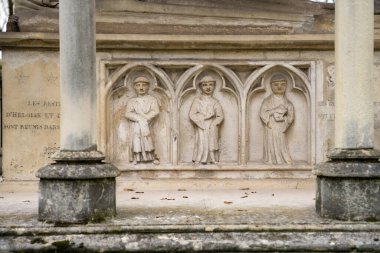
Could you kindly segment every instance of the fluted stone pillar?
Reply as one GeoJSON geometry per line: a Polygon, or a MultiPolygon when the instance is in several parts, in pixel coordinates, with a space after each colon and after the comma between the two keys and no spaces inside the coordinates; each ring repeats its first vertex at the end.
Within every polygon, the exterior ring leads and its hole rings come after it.
{"type": "Polygon", "coordinates": [[[380,220],[380,170],[379,161],[380,153],[373,149],[374,137],[373,84],[374,30],[374,0],[337,0],[335,10],[335,59],[336,77],[335,100],[335,149],[328,154],[330,161],[316,166],[314,172],[317,176],[317,188],[316,207],[317,211],[322,217],[346,220],[380,220]]]}
{"type": "Polygon", "coordinates": [[[114,216],[116,211],[115,192],[115,177],[119,176],[119,172],[113,165],[102,163],[104,157],[101,152],[97,151],[96,142],[96,129],[97,125],[96,116],[96,61],[95,0],[60,0],[59,12],[60,46],[61,123],[60,142],[60,151],[53,156],[54,163],[40,169],[36,174],[40,179],[39,212],[39,220],[61,223],[84,223],[90,221],[97,221],[114,216]]]}

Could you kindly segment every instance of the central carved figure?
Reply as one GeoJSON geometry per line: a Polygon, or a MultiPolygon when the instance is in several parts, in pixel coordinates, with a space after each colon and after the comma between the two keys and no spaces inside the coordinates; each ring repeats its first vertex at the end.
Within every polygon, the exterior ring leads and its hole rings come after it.
{"type": "Polygon", "coordinates": [[[131,156],[133,164],[137,164],[139,162],[149,162],[153,161],[154,164],[159,164],[159,160],[155,152],[154,144],[152,138],[150,125],[153,120],[159,113],[159,106],[156,98],[148,94],[150,83],[148,79],[144,77],[139,77],[134,80],[133,85],[136,92],[137,96],[128,101],[125,116],[131,123],[130,132],[131,156]]]}
{"type": "Polygon", "coordinates": [[[215,164],[219,162],[219,128],[224,118],[223,111],[219,101],[213,97],[216,82],[211,76],[204,76],[199,82],[199,86],[202,93],[201,95],[195,98],[191,106],[189,116],[191,120],[195,125],[195,140],[193,156],[193,160],[194,164],[207,164],[207,162],[213,163],[215,164]]]}
{"type": "Polygon", "coordinates": [[[260,117],[264,125],[264,142],[263,159],[265,163],[274,164],[285,164],[283,163],[292,164],[292,159],[290,155],[287,139],[285,134],[289,127],[294,122],[294,105],[286,98],[285,94],[287,86],[287,82],[286,77],[282,74],[276,74],[272,76],[270,83],[273,94],[264,99],[260,111],[260,117]]]}

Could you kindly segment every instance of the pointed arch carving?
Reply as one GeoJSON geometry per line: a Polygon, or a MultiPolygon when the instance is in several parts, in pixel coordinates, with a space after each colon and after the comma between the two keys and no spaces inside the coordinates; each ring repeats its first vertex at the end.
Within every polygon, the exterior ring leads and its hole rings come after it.
{"type": "Polygon", "coordinates": [[[154,120],[151,127],[151,133],[157,154],[163,164],[171,164],[171,142],[167,139],[160,139],[162,135],[169,136],[172,123],[170,118],[170,114],[173,110],[173,105],[172,101],[174,93],[174,86],[172,81],[164,71],[151,64],[139,63],[128,63],[117,70],[111,75],[100,91],[101,98],[104,104],[103,111],[100,116],[103,118],[103,136],[105,136],[103,144],[104,149],[108,157],[116,164],[124,164],[120,166],[131,164],[131,132],[130,123],[124,116],[127,103],[131,99],[136,95],[133,88],[132,79],[140,75],[147,76],[151,84],[149,94],[155,98],[158,102],[160,113],[154,120]]]}
{"type": "Polygon", "coordinates": [[[224,114],[224,121],[220,129],[220,162],[238,164],[240,159],[238,155],[241,124],[241,119],[239,109],[241,106],[242,98],[240,92],[242,85],[241,81],[233,71],[221,65],[215,64],[211,64],[203,65],[199,64],[192,67],[185,71],[176,84],[177,89],[176,92],[178,113],[177,118],[178,126],[178,132],[181,138],[178,144],[178,162],[181,164],[191,164],[194,145],[194,134],[195,128],[189,118],[189,111],[192,103],[197,96],[200,96],[200,90],[198,86],[199,77],[203,75],[212,75],[216,81],[216,87],[213,95],[221,104],[224,114]]]}
{"type": "MultiPolygon", "coordinates": [[[[291,158],[293,163],[304,164],[308,164],[312,163],[313,156],[312,144],[314,141],[312,134],[312,127],[314,123],[314,97],[311,95],[313,87],[309,78],[303,71],[292,65],[287,63],[278,63],[267,65],[254,71],[247,79],[244,86],[244,95],[246,103],[247,113],[247,135],[249,139],[248,151],[248,155],[247,163],[260,163],[267,162],[265,156],[267,148],[264,148],[266,142],[266,138],[273,138],[266,136],[265,131],[266,126],[260,118],[260,112],[264,99],[270,97],[272,93],[269,81],[270,77],[277,72],[282,73],[288,77],[288,87],[285,95],[294,106],[294,120],[292,124],[285,132],[285,136],[291,158]]],[[[276,162],[270,161],[270,165],[286,165],[285,161],[276,162]]]]}
{"type": "Polygon", "coordinates": [[[244,62],[222,61],[206,61],[182,60],[177,63],[173,61],[157,61],[149,60],[118,61],[112,65],[112,61],[108,61],[111,67],[107,71],[107,64],[103,66],[98,88],[99,134],[99,147],[107,156],[110,161],[115,163],[115,155],[124,164],[130,165],[126,149],[122,151],[115,151],[115,147],[119,148],[128,139],[125,123],[123,119],[124,115],[121,109],[134,94],[128,78],[132,78],[135,72],[143,72],[152,77],[152,85],[151,94],[160,101],[160,115],[165,115],[158,120],[160,138],[159,142],[164,143],[166,148],[159,152],[164,161],[156,169],[162,168],[166,169],[173,168],[177,166],[194,168],[191,160],[193,149],[194,127],[189,119],[189,110],[196,96],[200,95],[198,80],[205,75],[211,75],[218,81],[213,95],[220,103],[224,112],[224,120],[220,129],[221,158],[218,168],[226,166],[239,166],[251,168],[260,168],[265,165],[262,160],[262,143],[256,143],[262,134],[263,128],[259,114],[260,107],[264,99],[271,94],[269,79],[272,73],[279,71],[285,73],[288,79],[289,85],[287,96],[294,105],[296,113],[294,124],[289,129],[289,144],[296,163],[312,165],[313,163],[315,137],[311,134],[315,123],[315,66],[313,62],[289,62],[285,61],[271,62],[248,61],[244,62]],[[294,150],[295,146],[300,146],[300,150],[294,150]],[[299,128],[303,125],[304,129],[299,128]]]}

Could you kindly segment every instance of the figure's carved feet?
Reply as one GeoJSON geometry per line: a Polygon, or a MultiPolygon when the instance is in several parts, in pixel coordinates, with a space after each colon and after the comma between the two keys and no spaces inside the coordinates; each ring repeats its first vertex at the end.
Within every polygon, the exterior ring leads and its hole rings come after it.
{"type": "Polygon", "coordinates": [[[218,164],[218,161],[214,160],[216,159],[211,159],[210,162],[212,164],[218,164]]]}
{"type": "Polygon", "coordinates": [[[160,163],[161,162],[157,159],[156,158],[153,162],[154,165],[159,165],[160,163]]]}
{"type": "Polygon", "coordinates": [[[201,164],[199,162],[193,161],[194,166],[199,166],[201,164]]]}

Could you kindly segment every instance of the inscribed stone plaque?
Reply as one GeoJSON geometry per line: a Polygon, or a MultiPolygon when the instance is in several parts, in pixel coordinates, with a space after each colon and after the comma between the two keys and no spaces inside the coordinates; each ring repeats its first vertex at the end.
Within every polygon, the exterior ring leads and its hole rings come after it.
{"type": "Polygon", "coordinates": [[[26,180],[35,179],[35,172],[41,167],[51,162],[50,156],[59,149],[59,135],[60,109],[59,86],[59,74],[58,53],[24,51],[22,52],[5,52],[3,55],[4,62],[3,69],[4,73],[3,80],[3,166],[4,177],[8,180],[26,180]]]}

